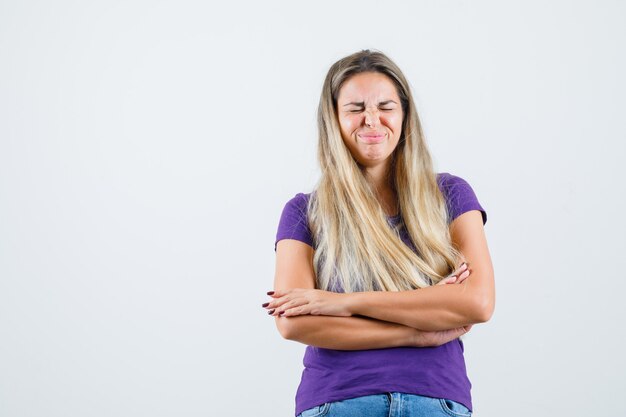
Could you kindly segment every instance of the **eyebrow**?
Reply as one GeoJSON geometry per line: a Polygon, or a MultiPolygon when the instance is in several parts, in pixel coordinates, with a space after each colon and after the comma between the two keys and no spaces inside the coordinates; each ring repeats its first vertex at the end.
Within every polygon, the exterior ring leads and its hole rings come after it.
{"type": "MultiPolygon", "coordinates": [[[[365,107],[365,106],[364,102],[351,102],[346,104],[342,107],[350,106],[348,105],[353,105],[361,107],[365,107]]],[[[398,104],[393,100],[387,100],[378,103],[379,107],[381,105],[385,105],[391,103],[398,104]]]]}

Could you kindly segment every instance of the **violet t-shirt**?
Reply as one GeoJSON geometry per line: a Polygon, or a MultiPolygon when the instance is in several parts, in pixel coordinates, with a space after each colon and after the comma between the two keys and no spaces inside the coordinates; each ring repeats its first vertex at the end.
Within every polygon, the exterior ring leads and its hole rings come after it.
{"type": "MultiPolygon", "coordinates": [[[[406,347],[364,350],[336,350],[307,346],[303,360],[304,368],[296,396],[296,415],[307,409],[329,402],[388,392],[399,392],[452,400],[461,403],[471,410],[471,384],[467,376],[463,354],[464,346],[459,338],[437,347],[406,347]]],[[[480,210],[485,225],[487,217],[472,188],[464,179],[447,173],[438,173],[437,182],[446,200],[450,221],[469,210],[480,210]]],[[[283,239],[296,239],[314,247],[314,241],[308,226],[306,209],[310,194],[299,193],[286,204],[283,210],[277,231],[276,242],[283,239]]],[[[401,226],[401,239],[414,250],[405,228],[401,226]]],[[[390,227],[398,225],[402,220],[399,216],[388,217],[390,227]]]]}

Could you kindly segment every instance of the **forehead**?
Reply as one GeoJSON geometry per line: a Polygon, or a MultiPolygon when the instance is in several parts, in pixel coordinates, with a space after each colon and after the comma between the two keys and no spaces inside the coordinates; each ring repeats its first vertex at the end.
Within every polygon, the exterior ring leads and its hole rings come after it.
{"type": "Polygon", "coordinates": [[[343,102],[356,100],[361,101],[379,100],[390,99],[399,100],[396,87],[389,77],[384,74],[376,72],[367,72],[354,75],[344,82],[339,91],[337,102],[343,102]]]}

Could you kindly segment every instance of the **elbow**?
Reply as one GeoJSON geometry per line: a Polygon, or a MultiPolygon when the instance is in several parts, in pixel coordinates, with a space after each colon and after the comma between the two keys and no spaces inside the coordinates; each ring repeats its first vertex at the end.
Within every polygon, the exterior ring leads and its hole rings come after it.
{"type": "Polygon", "coordinates": [[[275,317],[276,326],[280,334],[284,339],[289,340],[294,340],[295,334],[295,329],[290,320],[284,317],[275,317]]]}
{"type": "Polygon", "coordinates": [[[493,314],[495,307],[495,301],[494,297],[488,294],[480,294],[475,297],[472,310],[473,310],[473,315],[472,313],[474,323],[484,323],[490,320],[493,314]]]}

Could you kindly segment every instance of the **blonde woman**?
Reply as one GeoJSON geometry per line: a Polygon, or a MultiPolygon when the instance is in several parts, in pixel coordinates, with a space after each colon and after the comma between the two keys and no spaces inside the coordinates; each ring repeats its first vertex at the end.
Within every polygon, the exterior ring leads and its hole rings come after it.
{"type": "Polygon", "coordinates": [[[271,300],[263,305],[274,318],[282,337],[306,344],[303,375],[296,396],[296,415],[304,417],[471,416],[471,385],[466,372],[461,338],[474,324],[488,321],[493,313],[495,300],[494,275],[483,227],[487,216],[469,183],[455,175],[434,172],[408,82],[399,69],[385,54],[365,50],[346,57],[332,65],[325,80],[318,110],[320,181],[312,194],[298,194],[286,204],[280,219],[276,241],[276,275],[271,300]]]}

